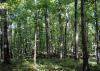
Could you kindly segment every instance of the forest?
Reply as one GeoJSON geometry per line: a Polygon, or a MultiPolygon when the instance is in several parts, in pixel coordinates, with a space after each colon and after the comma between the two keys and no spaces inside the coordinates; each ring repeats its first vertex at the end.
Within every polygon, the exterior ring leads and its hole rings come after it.
{"type": "Polygon", "coordinates": [[[0,0],[0,71],[100,71],[100,22],[99,24],[100,18],[100,0],[0,0]]]}

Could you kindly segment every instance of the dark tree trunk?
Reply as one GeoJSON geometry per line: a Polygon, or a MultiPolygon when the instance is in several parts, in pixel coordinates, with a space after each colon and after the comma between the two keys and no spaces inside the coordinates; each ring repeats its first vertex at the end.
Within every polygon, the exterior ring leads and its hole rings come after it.
{"type": "Polygon", "coordinates": [[[8,34],[7,30],[8,28],[6,18],[3,24],[3,33],[4,43],[3,41],[4,45],[3,44],[4,52],[4,63],[10,63],[10,56],[9,47],[8,38],[8,34]]]}
{"type": "MultiPolygon", "coordinates": [[[[8,27],[7,22],[7,18],[6,14],[7,10],[1,10],[0,13],[1,16],[2,14],[5,19],[3,21],[3,42],[4,54],[4,63],[10,63],[10,54],[9,49],[8,36],[8,31],[7,33],[8,27]]],[[[0,0],[1,4],[3,2],[6,2],[6,0],[0,0]]]]}
{"type": "Polygon", "coordinates": [[[2,60],[3,56],[3,52],[2,54],[3,50],[3,35],[2,31],[3,33],[2,28],[2,22],[0,25],[1,26],[0,29],[1,27],[0,34],[0,45],[1,53],[1,57],[0,57],[2,60]]]}
{"type": "Polygon", "coordinates": [[[74,44],[74,59],[77,59],[78,57],[78,52],[77,39],[77,0],[73,0],[75,1],[74,7],[75,5],[75,14],[74,15],[75,17],[74,28],[75,26],[74,31],[74,39],[75,37],[74,44]]]}
{"type": "Polygon", "coordinates": [[[0,45],[1,53],[1,57],[0,58],[2,58],[2,35],[0,35],[0,45]]]}
{"type": "MultiPolygon", "coordinates": [[[[4,36],[3,32],[4,26],[3,28],[4,24],[4,21],[2,19],[0,22],[0,29],[1,27],[0,36],[0,43],[1,55],[1,60],[3,57],[3,51],[4,39],[3,41],[4,37],[3,34],[4,36]]],[[[1,9],[0,12],[0,14],[3,18],[6,13],[6,10],[1,9]]]]}
{"type": "Polygon", "coordinates": [[[94,0],[94,10],[95,22],[96,34],[96,46],[97,44],[96,51],[97,63],[98,65],[99,63],[99,51],[100,53],[99,48],[99,31],[98,22],[97,9],[97,0],[94,0]]]}
{"type": "Polygon", "coordinates": [[[86,28],[85,15],[85,0],[81,0],[81,31],[82,41],[82,45],[83,59],[83,71],[88,71],[88,57],[89,59],[88,54],[87,48],[88,50],[87,43],[87,37],[86,28]]]}
{"type": "Polygon", "coordinates": [[[64,46],[64,58],[66,58],[68,49],[67,46],[67,39],[68,33],[67,35],[68,31],[68,23],[69,21],[68,14],[66,14],[66,23],[65,30],[65,34],[64,43],[65,41],[64,46]]]}
{"type": "Polygon", "coordinates": [[[59,39],[60,51],[60,59],[62,59],[63,55],[63,49],[62,51],[63,47],[62,49],[63,45],[63,36],[62,31],[63,33],[63,28],[61,16],[61,4],[60,0],[59,1],[59,10],[58,8],[59,16],[59,25],[60,35],[59,39]]]}
{"type": "MultiPolygon", "coordinates": [[[[4,54],[4,63],[5,63],[9,64],[10,62],[10,55],[9,48],[8,35],[8,30],[7,19],[7,15],[6,17],[7,10],[2,10],[2,15],[3,13],[5,20],[4,18],[3,25],[3,42],[4,54]]],[[[6,0],[1,0],[0,2],[6,2],[6,0]]]]}
{"type": "Polygon", "coordinates": [[[45,24],[46,36],[46,42],[47,54],[47,59],[49,57],[50,53],[50,49],[49,38],[50,38],[49,33],[49,21],[48,10],[47,1],[46,1],[45,14],[45,24]]]}

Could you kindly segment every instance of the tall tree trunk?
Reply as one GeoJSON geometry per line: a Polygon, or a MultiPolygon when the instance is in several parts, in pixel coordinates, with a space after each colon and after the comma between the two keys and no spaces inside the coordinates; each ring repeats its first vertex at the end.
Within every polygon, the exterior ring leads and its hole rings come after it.
{"type": "Polygon", "coordinates": [[[59,16],[59,25],[60,35],[59,39],[60,51],[60,59],[62,59],[63,55],[63,50],[62,52],[63,44],[63,36],[62,31],[63,33],[63,28],[61,16],[61,4],[60,0],[59,1],[59,10],[58,8],[59,16]]]}
{"type": "Polygon", "coordinates": [[[37,5],[37,0],[35,0],[36,9],[35,20],[35,40],[34,53],[34,64],[36,64],[36,54],[37,42],[37,32],[38,22],[38,18],[37,5]]]}
{"type": "Polygon", "coordinates": [[[47,54],[47,59],[49,57],[50,53],[50,49],[49,38],[50,38],[49,33],[49,20],[48,11],[47,0],[46,0],[46,4],[45,11],[45,24],[46,36],[46,42],[47,54]]]}
{"type": "Polygon", "coordinates": [[[18,57],[22,57],[22,35],[21,24],[22,23],[18,22],[17,27],[17,40],[18,38],[17,43],[18,47],[17,45],[18,49],[17,47],[18,53],[18,57]]]}
{"type": "Polygon", "coordinates": [[[94,10],[95,22],[96,34],[96,46],[97,44],[96,51],[97,63],[98,65],[99,63],[99,32],[98,23],[97,10],[97,0],[94,0],[94,10]]]}
{"type": "Polygon", "coordinates": [[[74,1],[75,5],[74,3],[75,8],[75,12],[74,16],[75,16],[74,29],[74,39],[75,37],[74,44],[74,59],[77,59],[78,57],[78,52],[77,39],[77,2],[79,1],[75,0],[74,0],[75,2],[74,1]]]}
{"type": "Polygon", "coordinates": [[[65,30],[65,34],[64,43],[65,41],[64,46],[64,58],[66,58],[68,49],[67,46],[67,38],[68,34],[67,36],[68,30],[68,25],[69,19],[67,11],[66,13],[66,23],[65,30]]]}
{"type": "Polygon", "coordinates": [[[81,31],[82,41],[82,45],[83,59],[83,71],[88,71],[88,57],[89,59],[88,54],[87,48],[88,50],[87,43],[87,37],[86,28],[85,15],[85,0],[81,0],[81,31]]]}
{"type": "Polygon", "coordinates": [[[35,28],[35,41],[34,52],[34,64],[36,64],[36,53],[37,41],[37,32],[35,28]]]}
{"type": "Polygon", "coordinates": [[[3,48],[3,42],[2,44],[3,40],[3,35],[2,31],[3,33],[2,28],[2,21],[0,24],[1,27],[0,28],[1,29],[0,32],[0,43],[1,55],[0,54],[1,58],[0,56],[1,60],[3,57],[3,52],[2,54],[3,48]]]}
{"type": "Polygon", "coordinates": [[[3,32],[4,42],[3,40],[4,46],[3,44],[4,52],[4,63],[10,63],[10,56],[9,47],[8,38],[8,34],[7,30],[8,30],[7,20],[6,18],[3,24],[3,32]]]}
{"type": "MultiPolygon", "coordinates": [[[[7,14],[6,16],[7,10],[5,9],[1,9],[3,10],[0,10],[1,11],[0,15],[3,15],[4,19],[3,20],[3,42],[4,54],[4,63],[10,63],[10,56],[9,47],[8,38],[8,34],[7,29],[8,31],[7,18],[7,14]]],[[[6,0],[0,0],[1,4],[3,2],[6,2],[6,0]]]]}

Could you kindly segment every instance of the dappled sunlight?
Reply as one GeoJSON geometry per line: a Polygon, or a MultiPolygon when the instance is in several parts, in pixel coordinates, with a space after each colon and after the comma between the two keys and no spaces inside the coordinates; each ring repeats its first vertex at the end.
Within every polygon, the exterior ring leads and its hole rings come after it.
{"type": "Polygon", "coordinates": [[[89,63],[93,66],[97,65],[97,63],[92,61],[89,61],[89,63]]]}
{"type": "Polygon", "coordinates": [[[9,7],[7,3],[0,3],[0,9],[8,9],[9,7]]]}
{"type": "MultiPolygon", "coordinates": [[[[82,64],[81,60],[77,61],[79,60],[67,59],[60,60],[56,59],[43,59],[39,60],[41,59],[36,60],[39,61],[39,63],[37,62],[37,63],[35,66],[33,62],[35,61],[32,60],[28,60],[24,59],[26,60],[20,60],[22,61],[19,60],[15,62],[14,63],[14,64],[7,66],[9,65],[2,66],[1,64],[0,69],[0,71],[8,71],[7,69],[9,69],[9,71],[76,71],[81,71],[82,67],[81,69],[82,66],[82,64]]],[[[98,66],[96,66],[96,63],[94,62],[88,62],[92,65],[89,67],[95,69],[97,67],[98,68],[98,66]]]]}
{"type": "Polygon", "coordinates": [[[100,22],[99,24],[100,18],[100,11],[99,7],[100,1],[98,0],[70,0],[0,0],[0,71],[100,71],[100,22]]]}

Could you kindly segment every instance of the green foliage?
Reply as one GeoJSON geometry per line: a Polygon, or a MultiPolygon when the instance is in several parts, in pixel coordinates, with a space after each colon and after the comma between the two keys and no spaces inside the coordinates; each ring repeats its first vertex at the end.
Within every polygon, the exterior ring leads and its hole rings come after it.
{"type": "MultiPolygon", "coordinates": [[[[61,8],[61,17],[63,29],[63,40],[65,36],[66,36],[67,44],[68,54],[73,55],[72,50],[74,46],[74,26],[75,28],[74,23],[74,0],[59,0],[61,3],[61,5],[59,5],[58,0],[36,0],[37,2],[37,4],[35,4],[35,0],[8,0],[8,2],[6,3],[0,4],[0,8],[1,10],[3,5],[4,9],[8,9],[8,13],[7,14],[9,23],[10,22],[9,26],[13,26],[10,28],[9,29],[9,42],[10,50],[11,52],[12,50],[13,56],[12,60],[21,59],[32,59],[32,49],[34,48],[34,44],[35,40],[34,35],[36,23],[36,18],[37,20],[37,53],[44,53],[46,56],[46,34],[45,27],[46,29],[45,22],[45,12],[46,4],[48,9],[49,23],[50,46],[50,50],[54,49],[54,51],[50,53],[56,52],[55,53],[59,54],[59,36],[61,32],[59,32],[59,22],[58,13],[59,15],[58,9],[61,8]],[[66,23],[68,19],[67,35],[66,35],[64,35],[65,33],[66,23]],[[66,17],[66,14],[68,14],[68,17],[66,17]]],[[[76,61],[75,61],[72,59],[66,59],[62,60],[54,59],[42,59],[37,61],[38,63],[38,68],[42,71],[54,70],[75,71],[78,69],[80,69],[77,71],[81,71],[82,65],[80,60],[76,61]]],[[[95,50],[94,48],[95,38],[95,33],[94,12],[94,1],[92,0],[86,0],[85,7],[85,20],[87,24],[87,28],[86,26],[88,37],[88,50],[90,54],[94,54],[95,50]]],[[[6,70],[13,71],[34,71],[34,68],[33,61],[28,60],[18,60],[18,62],[13,62],[15,63],[10,66],[6,65],[4,69],[1,65],[0,68],[1,69],[0,71],[8,71],[6,70]]],[[[78,28],[78,40],[79,40],[78,44],[79,50],[79,54],[82,54],[81,49],[82,51],[81,44],[81,36],[80,34],[81,30],[80,21],[81,23],[80,17],[81,19],[80,12],[80,0],[78,0],[78,12],[77,16],[78,16],[77,20],[78,28]]],[[[90,57],[90,59],[89,59],[91,71],[99,71],[100,68],[99,65],[95,66],[92,66],[92,64],[95,60],[96,63],[96,59],[92,60],[92,59],[96,57],[90,57]]],[[[98,8],[97,13],[98,17],[98,21],[100,21],[100,13],[99,15],[100,9],[100,1],[98,0],[97,6],[98,8]]],[[[0,22],[1,20],[1,14],[0,16],[0,22]]],[[[0,30],[1,28],[1,23],[0,25],[0,30]]],[[[100,28],[99,26],[99,30],[100,32],[100,28]]],[[[66,41],[63,41],[63,42],[64,43],[66,41]]]]}
{"type": "MultiPolygon", "coordinates": [[[[67,71],[82,71],[82,65],[80,60],[78,61],[79,60],[76,61],[72,59],[65,59],[61,60],[57,59],[41,59],[37,60],[37,65],[35,65],[33,64],[33,60],[29,60],[23,59],[25,60],[21,60],[13,61],[11,65],[1,64],[0,67],[0,71],[50,71],[57,70],[62,71],[60,70],[67,71]]],[[[99,71],[100,67],[99,65],[93,65],[95,66],[89,65],[90,71],[99,71]]]]}

